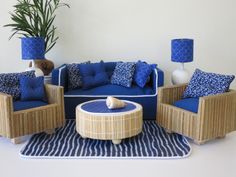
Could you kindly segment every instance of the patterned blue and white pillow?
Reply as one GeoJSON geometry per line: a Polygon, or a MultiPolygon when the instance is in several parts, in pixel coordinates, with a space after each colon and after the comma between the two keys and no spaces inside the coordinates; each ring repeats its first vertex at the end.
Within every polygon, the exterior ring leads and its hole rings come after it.
{"type": "Polygon", "coordinates": [[[134,77],[134,81],[139,87],[143,88],[150,79],[150,74],[152,73],[153,69],[157,67],[157,65],[155,64],[150,65],[145,62],[139,61],[136,63],[136,67],[134,77]]]}
{"type": "MultiPolygon", "coordinates": [[[[73,63],[71,64],[67,64],[68,80],[68,89],[70,89],[70,90],[82,87],[82,78],[80,74],[79,68],[79,64],[77,63],[73,63]]],[[[87,61],[87,62],[80,63],[83,64],[89,64],[90,62],[91,61],[87,61]]]]}
{"type": "Polygon", "coordinates": [[[24,76],[27,77],[34,78],[35,76],[35,71],[26,71],[28,72],[16,73],[6,73],[0,74],[0,92],[8,94],[12,96],[14,101],[19,99],[20,97],[21,92],[20,91],[20,77],[24,76]]]}
{"type": "Polygon", "coordinates": [[[134,73],[135,69],[135,63],[133,62],[118,62],[116,65],[115,69],[111,78],[111,83],[113,84],[120,85],[126,87],[131,87],[134,73]]]}
{"type": "Polygon", "coordinates": [[[233,80],[234,80],[235,76],[231,75],[223,75],[219,74],[211,73],[204,72],[199,69],[196,69],[184,93],[183,97],[185,98],[192,97],[196,97],[194,98],[200,97],[222,93],[228,91],[230,85],[233,80]]]}

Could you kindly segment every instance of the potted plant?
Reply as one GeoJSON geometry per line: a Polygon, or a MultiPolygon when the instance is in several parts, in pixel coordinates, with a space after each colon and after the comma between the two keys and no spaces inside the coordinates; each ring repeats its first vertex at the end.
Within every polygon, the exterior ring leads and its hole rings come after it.
{"type": "MultiPolygon", "coordinates": [[[[64,6],[69,8],[70,6],[68,4],[59,2],[62,0],[17,0],[17,4],[13,7],[15,8],[13,13],[10,13],[13,23],[8,24],[3,27],[11,27],[13,32],[9,39],[16,35],[22,38],[27,37],[25,38],[32,37],[42,37],[45,41],[45,53],[49,52],[55,45],[59,37],[55,34],[56,28],[53,23],[56,17],[55,13],[57,9],[64,6]]],[[[50,73],[54,67],[53,61],[45,60],[40,60],[35,62],[38,66],[44,73],[46,75],[50,73]]]]}

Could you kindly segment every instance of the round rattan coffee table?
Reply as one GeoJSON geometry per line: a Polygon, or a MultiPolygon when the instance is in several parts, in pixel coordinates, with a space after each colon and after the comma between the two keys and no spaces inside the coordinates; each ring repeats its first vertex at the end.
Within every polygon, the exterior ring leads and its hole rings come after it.
{"type": "Polygon", "coordinates": [[[108,109],[106,105],[106,100],[95,100],[87,102],[81,104],[76,107],[76,130],[83,138],[87,138],[103,140],[112,140],[113,144],[117,144],[121,143],[121,140],[127,138],[132,137],[139,134],[142,130],[143,120],[143,112],[142,107],[140,104],[129,101],[124,100],[127,105],[124,108],[112,110],[108,109]]]}

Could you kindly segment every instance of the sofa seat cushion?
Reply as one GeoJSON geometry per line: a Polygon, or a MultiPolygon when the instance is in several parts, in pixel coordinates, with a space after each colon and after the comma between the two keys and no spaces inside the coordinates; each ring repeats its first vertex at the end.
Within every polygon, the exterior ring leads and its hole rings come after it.
{"type": "Polygon", "coordinates": [[[48,105],[48,103],[41,101],[17,101],[13,102],[13,107],[14,111],[19,111],[33,108],[40,107],[40,106],[44,106],[48,105]]]}
{"type": "Polygon", "coordinates": [[[174,103],[173,105],[180,108],[196,113],[198,113],[199,98],[184,98],[186,99],[179,100],[175,102],[174,103]]]}
{"type": "Polygon", "coordinates": [[[117,85],[109,84],[107,85],[105,85],[89,89],[89,90],[78,89],[76,90],[72,90],[65,92],[65,95],[71,95],[69,96],[80,95],[86,95],[90,96],[97,95],[107,96],[112,95],[153,95],[155,94],[153,90],[150,86],[146,86],[143,88],[141,88],[135,85],[129,88],[117,85]]]}

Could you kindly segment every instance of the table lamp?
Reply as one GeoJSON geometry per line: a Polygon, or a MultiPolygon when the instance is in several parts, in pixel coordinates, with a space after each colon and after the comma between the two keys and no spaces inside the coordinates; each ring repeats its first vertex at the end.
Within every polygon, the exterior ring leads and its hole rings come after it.
{"type": "Polygon", "coordinates": [[[191,62],[193,61],[193,48],[194,46],[193,39],[173,39],[171,42],[171,59],[173,62],[177,62],[181,63],[181,67],[180,68],[175,70],[172,74],[172,83],[175,84],[181,84],[189,82],[190,78],[188,71],[184,68],[184,63],[191,62]]]}
{"type": "Polygon", "coordinates": [[[42,76],[44,75],[42,71],[38,68],[35,65],[35,60],[44,60],[45,58],[45,43],[44,38],[40,37],[24,37],[26,38],[21,38],[22,55],[22,59],[25,60],[32,60],[32,67],[28,68],[27,71],[34,70],[35,70],[35,75],[38,76],[42,76]]]}

